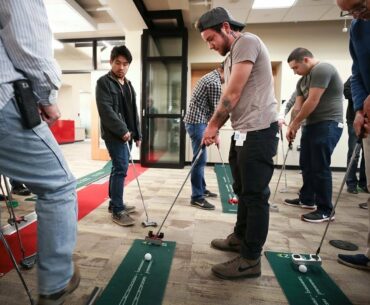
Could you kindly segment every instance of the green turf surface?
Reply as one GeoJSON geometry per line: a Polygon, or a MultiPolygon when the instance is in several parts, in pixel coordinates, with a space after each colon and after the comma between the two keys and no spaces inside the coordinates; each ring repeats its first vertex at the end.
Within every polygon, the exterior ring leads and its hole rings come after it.
{"type": "Polygon", "coordinates": [[[214,170],[215,170],[217,178],[219,189],[220,197],[222,205],[222,209],[224,213],[237,213],[237,205],[234,205],[229,203],[229,199],[233,198],[234,195],[232,187],[233,180],[230,168],[230,167],[227,163],[225,166],[221,164],[215,164],[214,170]],[[226,171],[227,176],[225,176],[225,169],[226,171]]]}
{"type": "Polygon", "coordinates": [[[297,266],[293,264],[291,257],[291,253],[285,253],[266,251],[265,254],[274,272],[276,277],[288,300],[290,305],[348,305],[352,304],[350,301],[320,265],[315,265],[307,266],[308,270],[306,273],[302,273],[298,270],[297,266]]]}
{"type": "Polygon", "coordinates": [[[161,246],[152,245],[143,240],[134,240],[133,245],[118,268],[95,305],[160,305],[162,302],[173,257],[176,244],[177,243],[165,240],[161,246]],[[143,258],[146,253],[151,253],[152,257],[152,261],[147,261],[143,258]]]}
{"type": "MultiPolygon", "coordinates": [[[[105,166],[101,169],[97,171],[93,172],[78,179],[77,180],[77,189],[90,184],[104,177],[109,175],[111,171],[111,161],[108,161],[105,166]]],[[[36,201],[37,197],[38,196],[31,196],[33,197],[26,198],[25,201],[36,201]]]]}

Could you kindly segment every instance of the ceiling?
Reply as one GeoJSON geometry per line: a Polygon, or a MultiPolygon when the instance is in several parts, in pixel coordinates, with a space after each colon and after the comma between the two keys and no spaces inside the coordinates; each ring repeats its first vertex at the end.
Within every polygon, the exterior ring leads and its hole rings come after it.
{"type": "MultiPolygon", "coordinates": [[[[48,12],[53,10],[58,13],[53,15],[49,14],[49,18],[53,29],[58,28],[58,31],[54,30],[56,38],[68,38],[95,37],[124,35],[126,31],[140,31],[144,28],[147,28],[147,24],[140,14],[138,9],[134,2],[141,2],[149,14],[159,11],[177,10],[182,16],[186,28],[193,27],[196,20],[205,12],[211,8],[219,6],[227,8],[236,20],[249,24],[264,23],[299,22],[316,22],[340,19],[340,10],[336,5],[334,0],[296,0],[295,4],[290,8],[258,10],[252,9],[253,0],[133,0],[44,0],[47,6],[48,12]],[[87,23],[90,28],[86,28],[78,25],[78,21],[72,20],[71,13],[62,13],[60,6],[62,3],[66,4],[76,10],[87,23]]],[[[159,25],[168,26],[164,20],[159,25]]],[[[169,14],[168,11],[163,14],[169,14]]]]}

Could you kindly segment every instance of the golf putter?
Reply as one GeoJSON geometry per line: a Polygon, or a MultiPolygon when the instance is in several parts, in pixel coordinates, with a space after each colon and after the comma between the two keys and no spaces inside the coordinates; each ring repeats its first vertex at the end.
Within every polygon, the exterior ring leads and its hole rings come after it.
{"type": "Polygon", "coordinates": [[[354,149],[348,166],[340,187],[336,200],[329,218],[329,220],[325,228],[325,230],[318,248],[316,252],[316,256],[319,256],[320,250],[321,252],[321,247],[322,245],[328,230],[328,228],[335,213],[336,207],[338,203],[343,190],[343,188],[349,174],[349,172],[357,155],[360,152],[361,148],[362,140],[364,136],[365,131],[364,128],[362,128],[356,144],[354,149]]]}
{"type": "Polygon", "coordinates": [[[20,264],[23,269],[30,270],[36,264],[37,258],[37,253],[35,253],[29,256],[26,256],[24,246],[20,235],[19,230],[17,219],[12,204],[13,200],[11,192],[7,181],[5,176],[3,175],[2,174],[4,183],[6,190],[7,196],[5,196],[5,193],[2,186],[1,185],[2,193],[3,191],[5,197],[6,205],[10,207],[10,211],[13,219],[14,221],[13,223],[15,227],[17,237],[21,252],[22,256],[22,261],[21,259],[20,264]]]}
{"type": "Polygon", "coordinates": [[[145,240],[149,243],[160,246],[162,244],[162,240],[164,236],[164,232],[160,232],[171,211],[179,196],[192,171],[194,167],[197,163],[205,148],[205,144],[202,144],[197,152],[196,156],[186,177],[177,194],[167,213],[158,230],[154,235],[153,231],[149,231],[148,236],[145,237],[145,240]]]}
{"type": "Polygon", "coordinates": [[[292,254],[292,260],[294,264],[299,265],[321,265],[321,260],[320,253],[322,245],[327,233],[330,224],[333,216],[334,216],[336,208],[343,190],[344,185],[347,179],[348,175],[356,156],[360,151],[361,147],[361,143],[364,135],[364,129],[362,129],[353,152],[348,166],[340,187],[338,194],[327,224],[319,245],[315,254],[310,254],[308,259],[304,257],[299,254],[292,254]]]}
{"type": "Polygon", "coordinates": [[[133,168],[134,173],[137,183],[143,206],[145,212],[146,218],[147,219],[142,222],[142,225],[145,227],[153,226],[151,227],[157,227],[157,223],[154,221],[149,221],[146,205],[144,201],[143,195],[141,189],[140,183],[139,182],[138,175],[136,169],[136,167],[133,160],[133,156],[132,156],[128,141],[126,142],[129,154],[129,157],[131,161],[133,168]]]}
{"type": "Polygon", "coordinates": [[[285,170],[287,157],[289,152],[292,148],[292,142],[290,141],[288,145],[288,149],[284,158],[284,160],[279,176],[277,184],[274,192],[273,199],[273,201],[276,195],[277,191],[281,178],[282,174],[285,170]]]}
{"type": "Polygon", "coordinates": [[[219,147],[220,146],[216,144],[216,145],[220,159],[222,163],[222,168],[223,166],[225,176],[227,181],[226,182],[228,186],[227,189],[231,188],[230,189],[232,194],[233,194],[231,198],[229,198],[228,202],[231,204],[237,204],[238,202],[238,200],[233,190],[232,184],[227,173],[224,161],[223,160],[219,147]]]}
{"type": "MultiPolygon", "coordinates": [[[[281,189],[280,191],[281,193],[285,193],[288,192],[287,179],[286,169],[285,171],[284,169],[285,184],[285,188],[281,189]]],[[[285,151],[284,147],[283,134],[282,129],[280,129],[280,135],[282,146],[281,144],[282,148],[282,153],[284,157],[285,155],[285,151]]]]}

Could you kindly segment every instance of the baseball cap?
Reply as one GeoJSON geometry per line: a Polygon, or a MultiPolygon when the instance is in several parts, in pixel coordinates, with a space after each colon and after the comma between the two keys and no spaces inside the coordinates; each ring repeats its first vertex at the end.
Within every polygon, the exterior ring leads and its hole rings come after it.
{"type": "Polygon", "coordinates": [[[216,7],[207,12],[200,17],[196,24],[197,29],[201,32],[202,32],[207,29],[222,23],[224,22],[228,22],[228,23],[241,29],[245,28],[245,24],[236,21],[226,9],[222,7],[216,7]]]}

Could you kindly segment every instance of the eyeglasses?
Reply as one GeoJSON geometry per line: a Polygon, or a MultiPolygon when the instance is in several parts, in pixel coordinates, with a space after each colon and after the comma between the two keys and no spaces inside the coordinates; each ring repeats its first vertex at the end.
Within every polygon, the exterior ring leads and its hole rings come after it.
{"type": "Polygon", "coordinates": [[[348,11],[341,11],[340,16],[340,17],[353,16],[353,15],[358,16],[368,11],[367,5],[367,1],[365,0],[361,5],[352,9],[348,11]]]}

